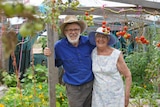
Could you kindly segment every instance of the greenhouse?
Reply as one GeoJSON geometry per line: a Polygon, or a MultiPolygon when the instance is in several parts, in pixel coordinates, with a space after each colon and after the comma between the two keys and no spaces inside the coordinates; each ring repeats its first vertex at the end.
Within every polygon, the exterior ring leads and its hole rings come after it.
{"type": "MultiPolygon", "coordinates": [[[[71,31],[62,30],[61,26],[65,21],[67,16],[74,15],[78,20],[82,20],[87,26],[81,35],[88,38],[91,32],[95,32],[98,27],[106,28],[108,34],[112,34],[116,41],[111,47],[122,52],[124,60],[131,73],[132,79],[130,90],[129,102],[128,107],[160,107],[160,0],[0,0],[0,107],[69,107],[70,103],[67,94],[66,84],[64,80],[64,76],[68,69],[74,69],[75,71],[78,62],[74,61],[75,66],[65,67],[72,62],[71,59],[64,59],[69,56],[74,59],[73,55],[68,53],[68,50],[64,51],[58,55],[56,53],[58,49],[52,47],[60,40],[65,39],[64,32],[70,32],[72,33],[79,29],[68,29],[71,31]],[[53,59],[59,58],[62,53],[62,61],[66,61],[67,63],[61,62],[61,66],[57,67],[57,62],[53,59]],[[44,54],[45,48],[49,48],[52,53],[48,56],[44,54]]],[[[85,67],[82,70],[89,66],[87,62],[87,58],[85,59],[84,63],[85,67]]],[[[124,85],[125,90],[125,80],[126,76],[121,75],[124,85]]],[[[64,25],[64,29],[72,23],[64,25]]],[[[89,51],[79,52],[79,53],[84,54],[89,51]]],[[[59,49],[66,48],[58,46],[59,49]]],[[[82,29],[82,26],[78,22],[78,24],[82,29]]],[[[77,55],[77,59],[82,57],[77,55]]],[[[116,106],[108,106],[111,107],[118,107],[116,106]]],[[[67,80],[70,81],[72,77],[67,80]]],[[[108,107],[106,104],[104,107],[108,107]]],[[[80,50],[77,49],[76,52],[80,50]]]]}

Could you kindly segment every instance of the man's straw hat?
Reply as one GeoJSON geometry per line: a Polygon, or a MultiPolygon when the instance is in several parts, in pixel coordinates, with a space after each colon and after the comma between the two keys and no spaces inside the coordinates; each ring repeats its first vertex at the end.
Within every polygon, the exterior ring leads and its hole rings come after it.
{"type": "Polygon", "coordinates": [[[81,33],[85,31],[87,27],[87,24],[82,20],[78,20],[76,16],[74,15],[67,15],[64,20],[63,24],[61,24],[60,28],[63,36],[64,34],[64,29],[66,25],[66,24],[71,23],[78,23],[80,25],[81,29],[81,33]]]}

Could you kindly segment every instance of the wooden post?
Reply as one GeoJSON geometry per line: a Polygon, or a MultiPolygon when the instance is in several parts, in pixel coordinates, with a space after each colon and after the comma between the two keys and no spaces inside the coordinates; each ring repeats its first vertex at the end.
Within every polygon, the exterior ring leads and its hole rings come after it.
{"type": "Polygon", "coordinates": [[[48,44],[48,48],[50,48],[52,52],[52,55],[47,58],[48,64],[48,78],[49,94],[49,107],[56,107],[56,91],[55,86],[56,88],[56,83],[58,83],[58,70],[55,66],[54,53],[54,43],[56,40],[57,35],[56,31],[55,33],[51,24],[47,24],[47,30],[48,42],[47,40],[48,44]]]}
{"type": "MultiPolygon", "coordinates": [[[[2,45],[1,38],[0,40],[0,69],[2,69],[2,45]]],[[[0,34],[0,39],[1,37],[2,35],[0,34]]]]}

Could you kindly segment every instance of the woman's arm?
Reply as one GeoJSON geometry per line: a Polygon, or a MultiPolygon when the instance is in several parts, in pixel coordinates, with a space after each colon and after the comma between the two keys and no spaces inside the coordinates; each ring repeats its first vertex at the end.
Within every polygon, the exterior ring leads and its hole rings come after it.
{"type": "Polygon", "coordinates": [[[119,71],[125,78],[125,107],[127,107],[129,103],[130,93],[131,86],[132,82],[132,78],[131,73],[128,67],[127,68],[127,63],[126,65],[125,61],[123,57],[123,54],[121,53],[119,57],[117,62],[117,66],[119,71]]]}

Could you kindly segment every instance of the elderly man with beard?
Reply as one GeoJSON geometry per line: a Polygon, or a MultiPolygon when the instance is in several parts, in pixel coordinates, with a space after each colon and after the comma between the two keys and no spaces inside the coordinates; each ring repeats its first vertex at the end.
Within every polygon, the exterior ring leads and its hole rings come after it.
{"type": "MultiPolygon", "coordinates": [[[[62,35],[66,37],[56,42],[54,47],[55,51],[55,66],[59,67],[62,66],[64,70],[63,79],[64,82],[66,87],[67,97],[69,101],[69,106],[72,107],[91,107],[92,91],[93,85],[93,81],[94,77],[92,72],[92,68],[91,53],[93,49],[95,46],[90,44],[89,39],[88,41],[88,36],[82,36],[81,33],[85,31],[87,27],[87,25],[84,21],[80,20],[78,20],[76,16],[72,15],[69,15],[65,17],[64,22],[60,27],[62,34],[62,35]]],[[[49,48],[45,48],[43,53],[47,56],[51,56],[51,52],[49,48]]]]}

